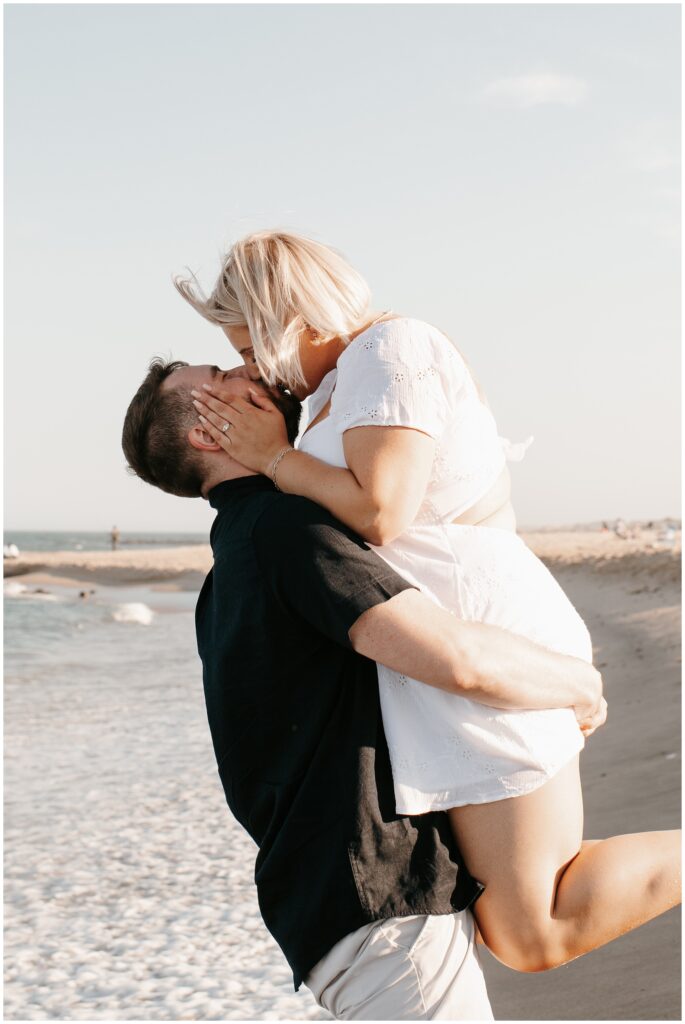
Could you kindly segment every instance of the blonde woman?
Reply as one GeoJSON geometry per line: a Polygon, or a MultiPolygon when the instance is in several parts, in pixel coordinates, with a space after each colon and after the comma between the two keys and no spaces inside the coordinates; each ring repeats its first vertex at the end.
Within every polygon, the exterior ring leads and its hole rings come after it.
{"type": "MultiPolygon", "coordinates": [[[[591,641],[584,623],[549,572],[517,536],[504,446],[483,395],[458,350],[438,329],[417,319],[371,310],[369,289],[360,275],[335,251],[310,239],[281,232],[261,232],[233,245],[212,294],[206,299],[192,281],[175,281],[182,294],[205,318],[221,327],[253,378],[282,385],[310,403],[310,421],[295,450],[288,443],[282,416],[266,398],[223,403],[219,387],[194,396],[197,410],[209,433],[244,466],[271,477],[280,490],[317,501],[369,542],[400,573],[458,616],[502,626],[558,651],[592,661],[591,641]]],[[[585,739],[572,710],[504,711],[426,687],[379,665],[378,670],[384,724],[390,749],[398,813],[410,815],[445,809],[470,872],[487,887],[473,909],[484,941],[496,957],[518,971],[539,971],[560,965],[603,944],[674,906],[680,900],[680,834],[676,831],[631,834],[583,842],[583,809],[578,760],[585,739]]]]}

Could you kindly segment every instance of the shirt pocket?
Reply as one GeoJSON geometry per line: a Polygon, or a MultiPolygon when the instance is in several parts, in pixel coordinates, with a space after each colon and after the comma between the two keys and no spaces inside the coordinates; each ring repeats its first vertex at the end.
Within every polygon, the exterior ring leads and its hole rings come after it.
{"type": "Polygon", "coordinates": [[[370,822],[359,837],[348,845],[348,855],[360,902],[370,916],[376,918],[399,916],[406,910],[408,891],[397,887],[398,878],[408,883],[414,845],[410,833],[409,822],[404,817],[390,822],[370,822]]]}

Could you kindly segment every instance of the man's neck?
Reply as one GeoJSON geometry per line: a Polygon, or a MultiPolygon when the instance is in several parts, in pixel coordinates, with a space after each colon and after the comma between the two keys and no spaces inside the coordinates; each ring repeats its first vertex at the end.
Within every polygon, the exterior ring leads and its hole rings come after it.
{"type": "Polygon", "coordinates": [[[247,469],[228,456],[224,459],[220,463],[212,467],[205,477],[202,488],[202,496],[206,499],[212,488],[225,481],[247,477],[258,476],[259,474],[247,469]]]}

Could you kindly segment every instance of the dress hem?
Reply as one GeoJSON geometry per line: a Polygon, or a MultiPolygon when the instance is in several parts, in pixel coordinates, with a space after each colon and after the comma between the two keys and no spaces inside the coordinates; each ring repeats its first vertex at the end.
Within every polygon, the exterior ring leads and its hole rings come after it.
{"type": "Polygon", "coordinates": [[[447,790],[435,795],[436,799],[431,799],[431,794],[420,794],[429,798],[427,805],[419,807],[402,803],[396,790],[396,813],[404,815],[419,815],[439,811],[444,811],[450,808],[496,802],[529,794],[542,786],[553,778],[564,767],[584,749],[584,737],[581,745],[565,760],[547,771],[541,769],[537,778],[527,785],[518,785],[515,791],[502,792],[494,796],[490,793],[484,793],[482,789],[468,799],[460,799],[456,796],[461,790],[447,790]]]}

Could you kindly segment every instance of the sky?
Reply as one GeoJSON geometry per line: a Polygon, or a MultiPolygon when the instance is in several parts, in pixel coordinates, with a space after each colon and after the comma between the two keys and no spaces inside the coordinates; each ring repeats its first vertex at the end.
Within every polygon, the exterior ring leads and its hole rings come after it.
{"type": "Polygon", "coordinates": [[[188,266],[211,288],[230,243],[253,230],[276,227],[305,233],[338,249],[364,274],[373,291],[375,307],[430,321],[450,335],[475,369],[505,437],[536,437],[524,463],[512,467],[518,523],[529,526],[680,515],[679,442],[680,9],[678,5],[5,5],[5,529],[205,531],[214,515],[205,501],[167,496],[127,474],[119,442],[124,414],[153,354],[229,367],[238,361],[218,327],[208,324],[175,293],[170,278],[188,266]]]}

